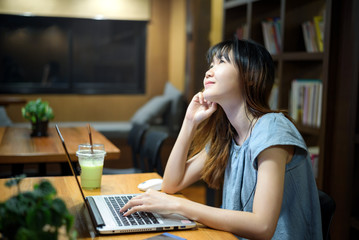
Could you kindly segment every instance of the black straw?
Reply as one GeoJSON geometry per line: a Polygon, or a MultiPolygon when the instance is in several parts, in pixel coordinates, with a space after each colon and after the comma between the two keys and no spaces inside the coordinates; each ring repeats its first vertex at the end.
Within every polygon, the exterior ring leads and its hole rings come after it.
{"type": "Polygon", "coordinates": [[[91,148],[91,153],[93,154],[94,153],[93,148],[92,136],[90,124],[88,124],[88,129],[89,137],[91,148]]]}

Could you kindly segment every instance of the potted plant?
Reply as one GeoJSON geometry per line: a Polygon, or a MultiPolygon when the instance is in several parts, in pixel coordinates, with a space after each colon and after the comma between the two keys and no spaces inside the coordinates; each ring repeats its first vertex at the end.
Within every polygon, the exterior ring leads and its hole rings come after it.
{"type": "Polygon", "coordinates": [[[6,182],[5,186],[9,187],[16,185],[18,189],[18,194],[8,199],[7,201],[0,203],[0,238],[7,239],[56,239],[65,237],[69,239],[76,239],[78,233],[72,228],[74,221],[74,217],[69,213],[65,204],[62,199],[55,197],[56,191],[50,182],[46,180],[34,185],[34,190],[21,193],[20,190],[20,181],[26,176],[22,175],[6,182]]]}
{"type": "Polygon", "coordinates": [[[29,120],[32,124],[32,132],[31,136],[47,136],[47,134],[48,122],[54,118],[53,110],[52,109],[46,101],[42,101],[41,98],[36,99],[38,100],[33,101],[29,101],[22,109],[22,115],[25,119],[29,120]]]}

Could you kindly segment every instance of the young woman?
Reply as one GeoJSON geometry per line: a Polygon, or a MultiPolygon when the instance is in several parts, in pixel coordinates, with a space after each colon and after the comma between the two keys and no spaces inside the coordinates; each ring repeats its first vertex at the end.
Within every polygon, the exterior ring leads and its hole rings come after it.
{"type": "Polygon", "coordinates": [[[274,65],[271,57],[265,48],[253,42],[235,39],[236,40],[222,42],[211,48],[208,53],[209,68],[203,81],[204,90],[195,95],[189,105],[177,140],[169,157],[164,176],[161,192],[150,190],[127,203],[121,210],[126,216],[138,211],[147,211],[165,213],[177,213],[202,223],[210,227],[231,232],[241,238],[258,239],[322,239],[320,208],[318,194],[310,163],[308,151],[302,137],[290,120],[283,113],[270,110],[268,100],[274,80],[274,65]],[[202,179],[215,188],[223,187],[223,200],[221,208],[211,207],[163,193],[175,193],[195,182],[202,179]]]}

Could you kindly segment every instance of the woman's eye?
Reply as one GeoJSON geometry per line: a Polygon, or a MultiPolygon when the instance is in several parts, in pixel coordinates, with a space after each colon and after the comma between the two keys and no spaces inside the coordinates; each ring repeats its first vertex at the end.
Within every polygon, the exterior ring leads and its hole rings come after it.
{"type": "Polygon", "coordinates": [[[219,61],[219,63],[225,63],[227,61],[223,58],[222,57],[219,61]]]}

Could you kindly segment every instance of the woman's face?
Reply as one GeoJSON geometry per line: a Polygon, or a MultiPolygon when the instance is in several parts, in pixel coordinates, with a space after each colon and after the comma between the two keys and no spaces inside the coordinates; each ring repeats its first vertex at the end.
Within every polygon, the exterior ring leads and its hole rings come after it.
{"type": "Polygon", "coordinates": [[[219,103],[220,105],[226,103],[228,100],[232,102],[236,100],[241,98],[240,89],[239,73],[237,68],[234,63],[233,57],[231,52],[229,60],[222,56],[218,57],[214,57],[209,69],[206,71],[205,77],[203,81],[204,87],[204,98],[209,101],[219,103]]]}

